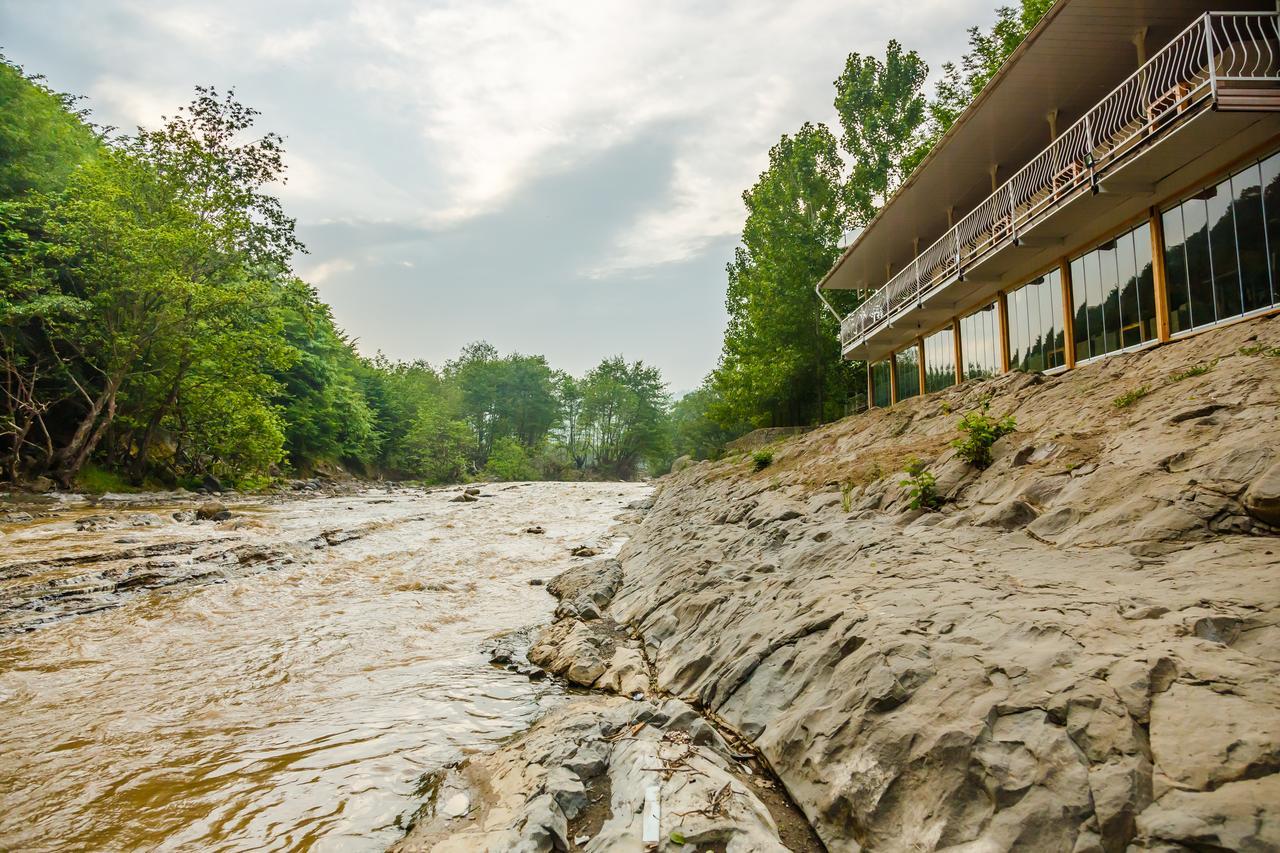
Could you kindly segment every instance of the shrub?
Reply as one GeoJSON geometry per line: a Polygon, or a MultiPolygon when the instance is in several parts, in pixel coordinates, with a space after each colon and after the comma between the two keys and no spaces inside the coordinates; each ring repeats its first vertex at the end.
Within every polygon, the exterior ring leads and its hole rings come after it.
{"type": "Polygon", "coordinates": [[[854,485],[851,481],[846,481],[841,484],[841,504],[843,512],[848,513],[852,511],[852,494],[854,485]]]}
{"type": "Polygon", "coordinates": [[[1214,359],[1213,361],[1192,366],[1184,370],[1173,373],[1170,377],[1170,382],[1179,382],[1186,379],[1205,374],[1217,366],[1218,360],[1214,359]]]}
{"type": "Polygon", "coordinates": [[[752,456],[753,465],[755,471],[761,471],[770,466],[773,461],[773,455],[771,451],[767,450],[761,450],[755,452],[752,456]]]}
{"type": "Polygon", "coordinates": [[[989,400],[983,400],[981,408],[967,413],[958,421],[957,428],[964,435],[951,443],[961,458],[980,470],[989,467],[992,461],[990,449],[997,439],[1016,430],[1016,423],[1012,414],[998,420],[989,415],[989,400]]]}
{"type": "Polygon", "coordinates": [[[921,460],[913,458],[907,464],[905,470],[908,476],[900,481],[900,485],[906,487],[911,509],[936,510],[941,504],[941,499],[936,490],[936,479],[934,475],[925,469],[925,465],[921,460]]]}
{"type": "Polygon", "coordinates": [[[1150,388],[1144,385],[1124,393],[1113,399],[1112,403],[1115,408],[1120,409],[1126,408],[1146,396],[1150,393],[1150,388]]]}

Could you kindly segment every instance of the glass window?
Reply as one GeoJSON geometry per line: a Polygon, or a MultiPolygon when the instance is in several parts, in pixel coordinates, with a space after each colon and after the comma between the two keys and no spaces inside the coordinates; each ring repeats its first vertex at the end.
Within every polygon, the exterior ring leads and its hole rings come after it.
{"type": "Polygon", "coordinates": [[[1190,297],[1187,281],[1187,269],[1182,208],[1179,206],[1165,212],[1162,217],[1165,247],[1164,251],[1167,283],[1171,333],[1177,333],[1191,328],[1190,297]]]}
{"type": "Polygon", "coordinates": [[[1237,251],[1230,182],[1227,180],[1208,191],[1212,194],[1206,200],[1208,229],[1216,313],[1218,319],[1243,314],[1237,251]]]}
{"type": "Polygon", "coordinates": [[[924,339],[925,359],[926,392],[932,392],[942,390],[954,384],[956,380],[954,334],[952,325],[924,339]]]}
{"type": "Polygon", "coordinates": [[[996,306],[994,302],[960,320],[961,347],[965,379],[980,379],[992,376],[1000,371],[1000,361],[998,347],[998,322],[996,306]]]}
{"type": "Polygon", "coordinates": [[[1166,263],[1170,301],[1170,328],[1175,333],[1236,317],[1251,311],[1266,309],[1276,304],[1274,280],[1278,272],[1276,242],[1280,235],[1280,154],[1252,163],[1227,178],[1164,211],[1166,263]]]}
{"type": "Polygon", "coordinates": [[[1208,220],[1206,192],[1184,204],[1183,211],[1184,228],[1186,235],[1187,273],[1191,304],[1191,327],[1200,326],[1215,322],[1216,316],[1212,288],[1212,272],[1209,249],[1208,220]]]}
{"type": "Polygon", "coordinates": [[[1236,245],[1242,284],[1243,311],[1247,312],[1268,307],[1272,304],[1270,275],[1268,265],[1260,169],[1258,163],[1252,165],[1231,178],[1236,245]]]}
{"type": "Polygon", "coordinates": [[[1077,359],[1084,359],[1088,357],[1088,337],[1087,294],[1084,257],[1073,260],[1070,265],[1073,294],[1074,345],[1077,359]]]}
{"type": "Polygon", "coordinates": [[[890,362],[886,360],[872,363],[870,367],[871,393],[871,405],[874,407],[887,408],[891,403],[890,370],[890,362]]]}
{"type": "Polygon", "coordinates": [[[1061,330],[1054,325],[1061,316],[1062,287],[1060,270],[1055,269],[1007,295],[1009,307],[1010,369],[1037,372],[1058,367],[1065,363],[1064,351],[1054,343],[1061,340],[1061,330]],[[1014,340],[1019,343],[1015,357],[1014,340]],[[1055,313],[1054,304],[1060,306],[1055,313]]]}
{"type": "Polygon", "coordinates": [[[1262,176],[1263,199],[1269,266],[1272,283],[1272,305],[1280,303],[1280,152],[1263,161],[1260,165],[1262,176]]]}
{"type": "Polygon", "coordinates": [[[1114,240],[1104,243],[1095,250],[1098,259],[1103,323],[1102,352],[1111,352],[1122,348],[1120,341],[1120,317],[1119,288],[1117,262],[1117,244],[1114,240]]]}
{"type": "Polygon", "coordinates": [[[897,384],[897,400],[903,400],[916,396],[920,393],[920,384],[918,354],[918,348],[914,346],[909,346],[895,353],[893,357],[897,384]]]}
{"type": "MultiPolygon", "coordinates": [[[[1154,316],[1154,276],[1152,268],[1150,226],[1144,223],[1071,262],[1075,331],[1076,359],[1085,360],[1153,340],[1156,335],[1154,316]]],[[[1166,227],[1179,228],[1179,223],[1169,223],[1166,216],[1166,227]]]]}
{"type": "Polygon", "coordinates": [[[1137,281],[1138,315],[1138,342],[1153,340],[1157,337],[1156,312],[1154,281],[1153,248],[1150,224],[1145,222],[1131,233],[1133,244],[1137,281]]]}
{"type": "Polygon", "coordinates": [[[1120,342],[1122,347],[1134,346],[1141,343],[1138,281],[1134,251],[1134,234],[1131,232],[1116,239],[1116,256],[1118,271],[1119,293],[1118,307],[1120,322],[1120,342]]]}

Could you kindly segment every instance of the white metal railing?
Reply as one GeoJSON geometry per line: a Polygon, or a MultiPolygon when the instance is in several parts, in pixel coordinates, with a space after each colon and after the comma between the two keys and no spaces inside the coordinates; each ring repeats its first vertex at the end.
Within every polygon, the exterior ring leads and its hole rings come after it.
{"type": "Polygon", "coordinates": [[[916,258],[841,322],[841,346],[858,342],[908,308],[922,304],[937,290],[991,251],[1013,242],[1047,213],[1083,191],[1095,191],[1099,174],[1172,125],[1178,116],[1213,99],[1221,82],[1280,81],[1280,13],[1209,12],[1202,15],[916,258]]]}

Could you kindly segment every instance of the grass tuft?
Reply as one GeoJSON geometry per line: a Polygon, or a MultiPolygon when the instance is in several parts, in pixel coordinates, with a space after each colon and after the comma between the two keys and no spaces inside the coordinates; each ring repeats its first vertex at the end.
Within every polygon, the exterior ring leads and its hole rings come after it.
{"type": "Polygon", "coordinates": [[[1150,393],[1150,388],[1144,385],[1124,393],[1113,399],[1112,403],[1115,408],[1120,409],[1127,408],[1150,393]]]}

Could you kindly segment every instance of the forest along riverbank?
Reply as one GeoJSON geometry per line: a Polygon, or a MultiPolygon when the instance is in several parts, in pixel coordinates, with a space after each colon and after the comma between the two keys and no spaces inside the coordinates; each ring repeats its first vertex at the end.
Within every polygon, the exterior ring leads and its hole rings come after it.
{"type": "Polygon", "coordinates": [[[227,500],[229,516],[218,522],[196,518],[197,501],[161,497],[0,506],[0,570],[0,847],[7,849],[381,850],[397,840],[422,798],[419,781],[452,760],[491,748],[560,700],[562,689],[488,664],[486,638],[549,617],[555,602],[535,582],[580,561],[569,550],[584,544],[608,555],[622,543],[614,516],[649,490],[645,485],[620,483],[485,484],[477,501],[456,501],[462,490],[370,490],[357,494],[263,502],[252,499],[227,500]]]}

